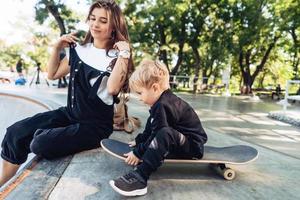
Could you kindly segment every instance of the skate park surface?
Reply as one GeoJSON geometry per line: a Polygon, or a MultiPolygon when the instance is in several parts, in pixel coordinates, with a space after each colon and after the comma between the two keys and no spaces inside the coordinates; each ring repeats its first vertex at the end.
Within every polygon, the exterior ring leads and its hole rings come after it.
{"type": "MultiPolygon", "coordinates": [[[[152,175],[148,183],[148,194],[134,199],[248,199],[300,199],[300,189],[298,185],[300,173],[300,128],[268,118],[268,112],[283,109],[279,104],[255,101],[248,97],[230,97],[202,95],[197,95],[178,93],[178,95],[191,104],[196,111],[208,135],[208,145],[217,146],[224,146],[240,144],[252,146],[260,152],[257,160],[247,165],[235,166],[229,166],[236,170],[237,176],[234,181],[226,181],[206,164],[165,164],[156,172],[152,175]]],[[[127,199],[114,192],[109,185],[108,181],[122,175],[132,168],[120,160],[111,156],[100,148],[50,161],[43,159],[38,159],[32,155],[31,159],[24,169],[5,187],[1,188],[0,199],[13,199],[127,199]]],[[[1,86],[0,91],[6,95],[0,95],[1,119],[1,140],[4,136],[6,127],[18,120],[28,116],[64,105],[66,101],[66,90],[43,87],[24,88],[8,86],[1,86]],[[22,99],[11,95],[18,95],[29,99],[22,99]]],[[[142,127],[133,134],[117,131],[112,134],[111,138],[126,141],[132,141],[138,132],[142,131],[148,115],[148,108],[131,95],[129,106],[129,115],[139,117],[142,122],[142,127]]],[[[289,109],[300,114],[299,104],[289,109]]]]}

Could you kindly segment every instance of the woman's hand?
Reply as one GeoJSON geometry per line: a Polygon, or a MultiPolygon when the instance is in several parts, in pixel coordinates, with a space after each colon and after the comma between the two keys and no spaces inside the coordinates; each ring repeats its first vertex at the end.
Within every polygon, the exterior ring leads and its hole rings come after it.
{"type": "Polygon", "coordinates": [[[121,51],[123,50],[130,51],[130,46],[128,42],[124,41],[118,41],[120,42],[116,42],[113,47],[113,48],[118,50],[121,51]]]}
{"type": "Polygon", "coordinates": [[[139,161],[140,163],[140,159],[135,156],[132,151],[126,154],[123,155],[126,157],[125,161],[127,164],[135,166],[138,165],[139,161]]]}
{"type": "Polygon", "coordinates": [[[129,147],[133,147],[137,145],[136,144],[135,140],[132,141],[128,143],[129,145],[129,147]]]}
{"type": "Polygon", "coordinates": [[[78,33],[74,32],[74,33],[66,34],[62,35],[59,39],[55,45],[55,46],[57,49],[61,49],[65,48],[69,46],[69,43],[77,43],[75,42],[79,40],[79,38],[75,36],[78,33]]]}

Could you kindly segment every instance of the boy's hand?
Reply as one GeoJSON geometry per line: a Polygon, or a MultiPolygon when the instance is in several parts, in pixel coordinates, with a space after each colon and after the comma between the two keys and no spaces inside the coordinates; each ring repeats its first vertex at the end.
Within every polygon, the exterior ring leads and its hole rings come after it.
{"type": "Polygon", "coordinates": [[[138,164],[140,161],[140,159],[135,156],[132,151],[123,155],[126,157],[125,162],[130,165],[134,165],[134,166],[138,165],[138,164]]]}
{"type": "Polygon", "coordinates": [[[132,141],[128,143],[129,145],[129,147],[133,147],[137,145],[136,144],[135,140],[132,141]]]}

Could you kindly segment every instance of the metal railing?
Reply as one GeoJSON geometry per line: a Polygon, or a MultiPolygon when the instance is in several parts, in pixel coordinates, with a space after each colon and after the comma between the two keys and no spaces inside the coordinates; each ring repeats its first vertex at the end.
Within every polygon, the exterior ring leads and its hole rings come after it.
{"type": "Polygon", "coordinates": [[[170,84],[171,88],[176,88],[179,86],[183,87],[184,88],[196,88],[197,92],[201,92],[199,93],[209,90],[216,90],[218,93],[222,88],[225,90],[226,96],[228,92],[229,94],[229,86],[230,85],[222,83],[224,84],[215,85],[210,82],[214,82],[215,77],[201,77],[193,76],[175,75],[170,75],[170,84]],[[209,79],[210,81],[207,80],[209,79]],[[194,81],[197,80],[196,82],[194,81]]]}
{"type": "Polygon", "coordinates": [[[300,95],[296,94],[298,95],[289,95],[289,89],[291,84],[300,84],[300,80],[287,80],[286,82],[286,86],[285,97],[283,101],[283,108],[285,112],[287,108],[287,106],[291,105],[288,102],[288,100],[296,100],[300,101],[300,95]]]}

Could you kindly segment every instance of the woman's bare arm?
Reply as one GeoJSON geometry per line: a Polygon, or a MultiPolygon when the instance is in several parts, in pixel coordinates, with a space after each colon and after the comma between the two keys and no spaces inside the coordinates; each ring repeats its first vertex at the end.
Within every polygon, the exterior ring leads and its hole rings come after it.
{"type": "MultiPolygon", "coordinates": [[[[114,95],[118,94],[123,85],[125,81],[128,70],[128,64],[129,60],[125,58],[123,58],[119,56],[116,62],[112,72],[108,80],[107,85],[107,89],[109,94],[114,95]]],[[[129,43],[128,43],[124,41],[119,41],[121,42],[117,42],[114,46],[116,48],[120,51],[125,50],[129,51],[130,50],[129,43]]]]}
{"type": "Polygon", "coordinates": [[[107,89],[109,94],[114,95],[118,94],[123,85],[125,81],[128,69],[128,59],[121,58],[119,57],[116,62],[113,70],[108,80],[107,85],[107,89]]]}
{"type": "Polygon", "coordinates": [[[48,62],[48,67],[47,65],[48,71],[48,78],[52,80],[54,80],[62,77],[66,75],[70,72],[70,69],[68,64],[68,60],[66,57],[66,55],[61,61],[60,58],[60,51],[64,48],[69,46],[69,43],[74,43],[79,39],[75,36],[73,35],[76,33],[72,33],[74,34],[63,35],[54,46],[53,51],[48,62]]]}
{"type": "Polygon", "coordinates": [[[67,57],[66,56],[60,61],[59,50],[54,49],[48,63],[48,79],[53,80],[60,78],[66,75],[70,72],[70,70],[67,57]]]}

